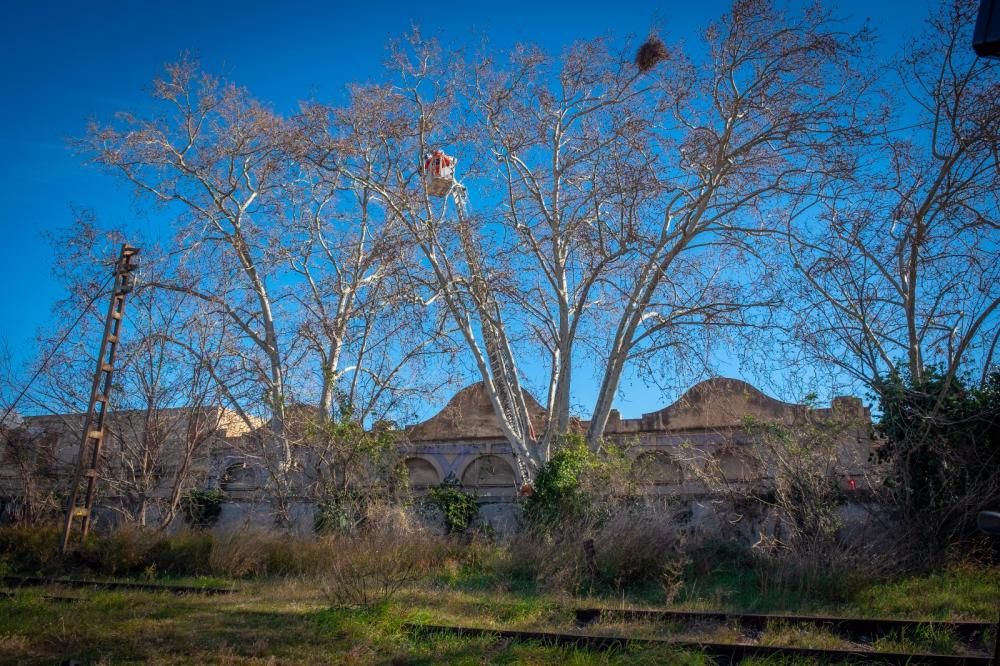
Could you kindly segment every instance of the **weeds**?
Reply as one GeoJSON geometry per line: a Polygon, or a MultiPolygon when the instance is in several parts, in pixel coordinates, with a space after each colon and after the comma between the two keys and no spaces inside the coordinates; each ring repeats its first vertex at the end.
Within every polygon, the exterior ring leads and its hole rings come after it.
{"type": "Polygon", "coordinates": [[[464,533],[472,524],[478,514],[478,505],[474,497],[455,484],[444,483],[430,489],[428,496],[428,502],[442,514],[447,534],[464,533]]]}
{"type": "Polygon", "coordinates": [[[60,535],[59,529],[55,526],[48,527],[21,525],[14,525],[0,528],[0,559],[11,573],[35,573],[45,570],[56,557],[58,550],[60,535]]]}
{"type": "Polygon", "coordinates": [[[957,642],[951,632],[946,629],[930,626],[920,626],[911,630],[900,630],[892,635],[879,638],[874,642],[873,647],[879,651],[914,652],[926,652],[940,654],[955,654],[957,650],[957,642]]]}
{"type": "Polygon", "coordinates": [[[138,577],[142,579],[215,577],[222,580],[306,577],[330,588],[331,603],[369,604],[401,586],[430,579],[439,587],[489,593],[499,590],[531,595],[541,592],[700,608],[762,611],[809,610],[849,605],[851,614],[924,619],[963,618],[995,619],[1000,571],[979,565],[955,565],[932,574],[899,579],[874,578],[837,572],[815,574],[790,559],[744,548],[730,542],[689,542],[661,508],[628,505],[603,520],[581,520],[544,535],[528,531],[500,544],[481,537],[459,540],[425,533],[396,513],[367,518],[368,528],[350,535],[295,537],[272,533],[213,534],[205,532],[184,532],[168,536],[153,531],[121,530],[110,535],[94,535],[69,558],[58,558],[58,528],[0,527],[0,571],[13,575],[59,574],[138,577]],[[350,591],[360,577],[365,580],[363,590],[350,591]]]}
{"type": "Polygon", "coordinates": [[[443,550],[439,541],[422,536],[411,536],[404,538],[390,532],[379,531],[354,538],[336,541],[336,556],[329,564],[328,570],[323,576],[323,590],[328,600],[335,606],[357,606],[368,608],[385,603],[398,593],[404,586],[411,585],[428,577],[439,564],[443,550]]]}
{"type": "Polygon", "coordinates": [[[520,579],[533,580],[549,590],[572,594],[591,593],[602,590],[619,594],[641,587],[662,587],[664,595],[676,595],[679,587],[679,577],[686,560],[681,533],[677,526],[652,507],[640,506],[624,506],[605,518],[581,517],[550,528],[545,532],[528,531],[513,539],[507,547],[504,560],[498,563],[500,572],[514,580],[520,579]]]}
{"type": "MultiPolygon", "coordinates": [[[[667,565],[679,566],[680,574],[670,574],[679,606],[744,610],[821,611],[832,614],[995,620],[1000,570],[964,564],[930,575],[891,581],[835,580],[823,584],[765,570],[780,564],[728,543],[684,544],[657,556],[655,547],[636,543],[647,536],[653,544],[677,544],[676,529],[664,526],[661,533],[649,525],[654,513],[640,507],[623,507],[621,515],[585,525],[587,531],[561,540],[498,544],[477,537],[468,541],[431,536],[394,517],[366,520],[369,529],[351,535],[311,538],[253,534],[221,536],[189,533],[165,536],[150,531],[94,538],[87,551],[92,571],[124,571],[155,565],[151,577],[194,575],[191,570],[214,575],[213,586],[234,583],[228,572],[258,580],[240,585],[239,595],[178,597],[134,591],[75,591],[82,601],[69,605],[44,598],[51,590],[24,589],[5,601],[0,617],[0,660],[119,662],[193,663],[252,662],[268,656],[285,663],[313,663],[330,660],[367,663],[480,663],[707,663],[703,655],[658,649],[630,649],[604,654],[518,642],[413,634],[403,630],[404,623],[463,624],[493,628],[564,629],[573,621],[568,606],[635,605],[637,600],[662,603],[668,595],[661,582],[667,565]],[[595,599],[572,597],[543,577],[549,566],[579,575],[578,592],[599,596],[595,599]],[[593,538],[593,574],[580,540],[593,538]],[[629,557],[601,553],[611,544],[634,553],[629,557]],[[559,554],[559,545],[576,544],[576,552],[559,554]],[[521,557],[519,574],[513,575],[514,554],[521,557]],[[674,532],[674,541],[657,541],[674,532]]],[[[601,628],[631,636],[667,637],[696,631],[701,639],[736,640],[742,635],[738,627],[718,625],[710,635],[704,627],[624,623],[601,628]]],[[[878,647],[946,652],[962,648],[947,633],[918,631],[884,638],[878,647]]],[[[761,636],[762,642],[835,647],[836,637],[774,624],[761,636]]],[[[27,540],[21,553],[10,530],[0,530],[3,562],[37,564],[45,559],[42,536],[27,540]]]]}

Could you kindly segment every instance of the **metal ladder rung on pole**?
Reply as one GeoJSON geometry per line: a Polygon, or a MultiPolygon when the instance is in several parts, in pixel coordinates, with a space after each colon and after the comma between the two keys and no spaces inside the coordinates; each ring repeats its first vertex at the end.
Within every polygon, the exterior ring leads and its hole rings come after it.
{"type": "Polygon", "coordinates": [[[133,273],[136,269],[139,249],[124,244],[115,265],[114,282],[90,393],[89,403],[82,426],[82,436],[77,458],[76,470],[68,498],[60,553],[66,553],[73,537],[76,519],[80,519],[79,533],[81,540],[87,536],[93,517],[93,508],[95,499],[101,450],[106,436],[105,421],[112,383],[112,378],[127,294],[131,291],[133,284],[133,273]],[[80,493],[85,479],[86,490],[80,493]]]}

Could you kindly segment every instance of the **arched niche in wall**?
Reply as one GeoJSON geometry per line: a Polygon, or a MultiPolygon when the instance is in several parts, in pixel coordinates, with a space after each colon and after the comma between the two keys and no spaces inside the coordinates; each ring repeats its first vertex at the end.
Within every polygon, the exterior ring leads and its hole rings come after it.
{"type": "Polygon", "coordinates": [[[506,460],[494,455],[484,455],[476,458],[466,467],[462,474],[461,481],[462,485],[468,489],[475,490],[476,494],[482,496],[513,496],[515,492],[515,477],[513,468],[506,460]]]}
{"type": "Polygon", "coordinates": [[[409,457],[404,460],[407,469],[409,485],[412,490],[424,490],[430,487],[441,483],[441,478],[439,473],[432,463],[425,459],[418,457],[409,457]]]}
{"type": "Polygon", "coordinates": [[[223,492],[237,494],[248,493],[257,490],[260,485],[257,470],[244,462],[238,462],[227,466],[221,480],[221,488],[223,492]]]}
{"type": "Polygon", "coordinates": [[[756,476],[753,466],[745,456],[738,452],[732,449],[724,449],[715,455],[714,460],[716,470],[723,480],[730,482],[741,482],[753,480],[756,476]]]}
{"type": "Polygon", "coordinates": [[[633,463],[631,471],[632,477],[641,484],[658,485],[675,485],[684,482],[684,472],[679,463],[668,453],[657,451],[647,451],[638,455],[633,463]]]}

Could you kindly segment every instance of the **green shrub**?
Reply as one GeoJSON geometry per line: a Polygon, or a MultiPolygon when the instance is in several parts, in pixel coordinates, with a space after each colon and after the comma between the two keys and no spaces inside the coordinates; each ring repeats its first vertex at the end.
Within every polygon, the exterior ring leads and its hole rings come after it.
{"type": "Polygon", "coordinates": [[[992,371],[981,384],[967,377],[957,376],[949,380],[938,368],[928,367],[918,379],[905,372],[890,373],[875,388],[882,416],[876,428],[886,441],[875,451],[878,458],[890,466],[886,487],[914,544],[920,563],[925,564],[948,553],[969,554],[980,548],[998,558],[997,542],[984,537],[977,529],[976,518],[978,511],[995,508],[1000,502],[1000,427],[1000,371],[992,371]]]}
{"type": "Polygon", "coordinates": [[[74,555],[77,562],[98,573],[110,576],[121,576],[144,573],[152,562],[150,557],[156,538],[148,532],[128,527],[117,529],[109,535],[90,534],[74,555]]]}
{"type": "Polygon", "coordinates": [[[579,518],[591,512],[595,497],[609,489],[608,477],[615,466],[623,468],[627,466],[615,448],[610,448],[599,454],[590,449],[581,435],[570,434],[562,437],[554,444],[555,450],[549,461],[539,471],[535,480],[533,491],[525,503],[525,515],[532,526],[546,529],[560,522],[579,518]]]}
{"type": "Polygon", "coordinates": [[[149,557],[153,572],[178,576],[205,575],[212,572],[210,558],[214,543],[213,535],[205,532],[185,532],[156,540],[151,547],[149,557]]]}
{"type": "Polygon", "coordinates": [[[314,513],[313,530],[316,534],[325,535],[341,532],[349,532],[363,524],[368,506],[374,501],[372,497],[363,492],[340,491],[328,494],[317,502],[314,513]]]}
{"type": "Polygon", "coordinates": [[[443,514],[446,529],[446,533],[463,533],[471,526],[478,514],[479,508],[474,496],[462,490],[458,485],[445,483],[430,489],[428,501],[443,514]]]}
{"type": "Polygon", "coordinates": [[[57,557],[62,531],[58,525],[41,526],[14,525],[0,528],[0,561],[4,562],[8,571],[29,574],[38,573],[48,568],[57,557]]]}
{"type": "Polygon", "coordinates": [[[188,525],[195,529],[208,529],[216,523],[221,513],[222,505],[225,497],[221,490],[215,489],[208,490],[204,489],[195,489],[190,491],[182,498],[181,507],[188,525]]]}
{"type": "Polygon", "coordinates": [[[314,533],[322,535],[345,530],[348,528],[351,522],[349,513],[341,503],[329,500],[320,500],[315,507],[314,514],[313,529],[314,533]]]}

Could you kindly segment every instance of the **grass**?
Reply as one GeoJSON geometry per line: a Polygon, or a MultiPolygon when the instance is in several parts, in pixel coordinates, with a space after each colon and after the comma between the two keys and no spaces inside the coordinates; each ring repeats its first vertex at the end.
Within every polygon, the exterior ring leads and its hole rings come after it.
{"type": "Polygon", "coordinates": [[[911,631],[901,630],[893,635],[880,638],[873,643],[876,650],[883,651],[914,652],[924,652],[942,654],[955,654],[959,652],[959,647],[954,637],[949,631],[939,628],[938,627],[918,627],[911,631]]]}
{"type": "Polygon", "coordinates": [[[5,612],[0,614],[0,661],[22,660],[26,663],[52,663],[70,658],[89,663],[264,663],[273,658],[283,663],[402,663],[411,664],[460,663],[551,663],[555,660],[569,664],[670,663],[705,663],[699,654],[683,655],[670,650],[630,649],[615,653],[601,653],[484,638],[458,638],[441,634],[412,634],[403,630],[404,622],[455,621],[454,612],[474,612],[474,617],[461,616],[462,621],[483,624],[508,620],[525,626],[547,608],[531,603],[469,599],[465,594],[451,596],[434,589],[408,591],[399,599],[368,610],[329,608],[308,581],[261,582],[232,597],[175,596],[155,593],[82,591],[79,603],[55,603],[45,598],[53,589],[36,588],[21,590],[13,600],[4,601],[5,612]]]}
{"type": "Polygon", "coordinates": [[[836,635],[818,628],[798,625],[791,625],[783,623],[776,623],[767,627],[758,642],[763,645],[774,646],[784,646],[826,649],[851,649],[852,644],[836,635]]]}
{"type": "MultiPolygon", "coordinates": [[[[463,577],[451,580],[438,576],[404,589],[390,601],[368,609],[331,608],[315,580],[307,577],[213,582],[238,586],[240,593],[220,596],[176,595],[134,591],[68,590],[59,587],[22,589],[11,599],[0,601],[0,662],[49,663],[72,658],[87,663],[256,664],[276,660],[282,663],[513,664],[599,664],[710,663],[702,654],[634,647],[619,651],[598,652],[490,638],[460,638],[442,634],[405,632],[405,623],[476,625],[480,627],[574,631],[571,606],[614,603],[609,597],[583,600],[485,584],[481,578],[471,587],[463,577]],[[46,599],[49,594],[73,595],[81,601],[69,602],[46,599]]],[[[948,618],[943,600],[955,600],[953,617],[991,621],[1000,598],[996,585],[998,570],[958,566],[941,573],[862,587],[845,604],[828,610],[846,614],[872,603],[872,615],[948,618]]],[[[820,631],[774,624],[761,637],[761,643],[824,647],[842,647],[841,639],[820,631]]],[[[882,638],[877,649],[951,652],[957,649],[951,636],[934,631],[882,638]]],[[[675,624],[624,623],[592,626],[592,633],[683,638],[684,629],[675,624]]],[[[714,599],[721,581],[703,581],[693,589],[705,591],[706,599],[689,592],[688,605],[714,599]]],[[[732,627],[716,627],[700,635],[726,641],[739,637],[732,627]]],[[[750,660],[758,664],[792,664],[793,660],[750,660]]]]}
{"type": "Polygon", "coordinates": [[[916,576],[871,585],[860,590],[855,594],[849,607],[850,612],[869,617],[892,616],[933,620],[958,619],[996,621],[998,612],[998,590],[1000,586],[1000,568],[986,568],[969,565],[957,565],[943,571],[923,576],[916,576]]]}
{"type": "MultiPolygon", "coordinates": [[[[215,596],[183,595],[127,590],[24,588],[0,602],[0,663],[53,663],[71,659],[87,663],[254,664],[258,663],[529,664],[711,664],[701,652],[632,645],[617,651],[594,652],[491,637],[458,637],[441,633],[407,631],[404,624],[448,625],[725,642],[748,640],[737,624],[608,620],[581,630],[576,628],[573,607],[664,607],[755,612],[820,613],[834,615],[995,621],[1000,601],[1000,568],[960,564],[928,575],[878,581],[849,577],[798,577],[749,557],[746,552],[716,543],[692,554],[679,585],[670,585],[670,596],[647,576],[637,576],[630,585],[588,584],[573,596],[523,566],[512,567],[505,549],[483,543],[425,543],[406,552],[421,563],[419,577],[397,560],[406,547],[391,539],[362,547],[342,541],[310,540],[290,546],[281,540],[258,536],[219,542],[197,534],[154,543],[128,534],[91,543],[85,559],[61,563],[51,559],[47,538],[23,532],[0,534],[0,571],[102,577],[205,587],[233,587],[238,593],[215,596]],[[329,587],[357,573],[369,575],[368,568],[336,564],[353,559],[354,564],[381,559],[388,570],[407,576],[406,583],[387,599],[364,608],[339,606],[329,587]]],[[[774,623],[755,639],[762,644],[824,648],[851,647],[845,640],[824,630],[774,623]]],[[[882,638],[874,645],[876,649],[952,653],[966,649],[948,633],[927,628],[882,638]]],[[[785,659],[746,660],[769,665],[807,663],[785,659]]]]}

